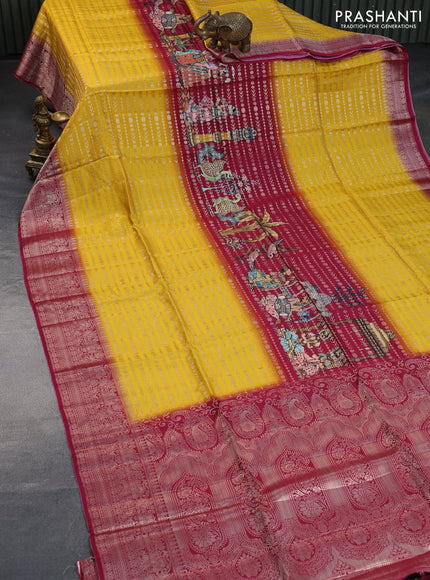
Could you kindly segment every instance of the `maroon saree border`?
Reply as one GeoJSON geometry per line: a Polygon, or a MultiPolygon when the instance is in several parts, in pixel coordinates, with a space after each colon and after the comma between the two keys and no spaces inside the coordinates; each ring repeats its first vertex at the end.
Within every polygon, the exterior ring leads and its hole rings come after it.
{"type": "Polygon", "coordinates": [[[387,86],[399,85],[399,90],[386,91],[385,96],[389,104],[392,123],[390,129],[397,147],[397,151],[411,178],[426,194],[430,196],[430,178],[428,174],[430,167],[430,158],[422,142],[417,124],[409,82],[409,59],[406,49],[400,45],[390,51],[391,57],[390,61],[391,67],[386,66],[387,86]]]}
{"type": "Polygon", "coordinates": [[[210,51],[224,63],[239,61],[244,62],[251,62],[281,60],[299,60],[307,58],[324,61],[334,61],[354,56],[360,53],[384,49],[397,45],[397,41],[381,36],[356,33],[354,37],[347,37],[320,41],[298,37],[281,41],[268,41],[261,43],[257,43],[255,48],[251,48],[251,52],[244,54],[234,47],[230,53],[224,53],[217,51],[210,51]]]}
{"type": "Polygon", "coordinates": [[[72,115],[75,108],[75,102],[73,96],[66,91],[65,86],[65,80],[62,76],[58,68],[50,47],[44,42],[33,34],[31,34],[14,75],[19,79],[39,89],[42,85],[44,90],[53,106],[57,110],[63,110],[72,115]]]}
{"type": "MultiPolygon", "coordinates": [[[[82,473],[82,465],[76,445],[76,415],[67,408],[60,375],[71,373],[74,387],[78,393],[88,387],[88,381],[80,380],[79,368],[87,364],[108,367],[109,361],[104,349],[101,330],[96,322],[90,329],[85,321],[97,319],[97,312],[87,288],[80,257],[73,233],[73,224],[55,150],[53,150],[47,163],[39,175],[22,211],[18,232],[24,280],[43,346],[63,422],[82,501],[90,536],[95,537],[87,488],[82,473]],[[79,302],[76,306],[82,316],[72,331],[64,330],[70,319],[67,299],[79,302]],[[49,273],[58,270],[60,281],[52,285],[39,283],[39,279],[46,271],[48,265],[49,273]],[[97,347],[87,351],[87,358],[83,357],[80,341],[82,335],[97,347]],[[63,346],[71,355],[62,360],[54,356],[56,344],[63,346]],[[53,260],[49,260],[50,253],[54,251],[53,260]],[[44,178],[49,175],[47,184],[44,178]],[[52,332],[46,332],[50,326],[52,332]]],[[[96,542],[90,541],[97,564],[102,564],[96,542]]],[[[116,388],[113,377],[108,373],[107,379],[113,392],[116,388]]]]}

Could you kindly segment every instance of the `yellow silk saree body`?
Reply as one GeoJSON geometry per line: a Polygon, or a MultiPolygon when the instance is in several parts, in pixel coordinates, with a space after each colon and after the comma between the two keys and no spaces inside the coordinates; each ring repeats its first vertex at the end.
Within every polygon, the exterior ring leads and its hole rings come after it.
{"type": "Polygon", "coordinates": [[[404,50],[388,38],[336,31],[311,22],[277,2],[210,5],[212,10],[245,12],[254,22],[251,52],[209,50],[193,32],[193,21],[210,7],[204,1],[78,0],[45,0],[17,73],[23,80],[43,86],[55,107],[73,113],[31,193],[21,216],[20,235],[26,282],[45,347],[69,439],[91,536],[94,558],[77,564],[81,578],[259,578],[264,579],[401,578],[430,566],[429,456],[430,322],[429,283],[430,163],[421,145],[413,117],[404,50]]]}

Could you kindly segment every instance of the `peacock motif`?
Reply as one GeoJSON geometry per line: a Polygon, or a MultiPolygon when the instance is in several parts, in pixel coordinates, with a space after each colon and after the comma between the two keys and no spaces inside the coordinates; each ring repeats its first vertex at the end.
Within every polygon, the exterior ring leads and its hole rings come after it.
{"type": "Polygon", "coordinates": [[[215,182],[219,180],[224,176],[230,178],[234,177],[233,176],[232,172],[228,170],[223,170],[226,161],[219,159],[214,159],[210,160],[206,158],[202,160],[199,166],[205,179],[210,182],[215,182]]]}
{"type": "Polygon", "coordinates": [[[226,216],[232,213],[237,214],[246,210],[246,207],[240,206],[239,203],[241,200],[241,194],[236,194],[235,198],[231,198],[226,196],[220,197],[215,200],[212,205],[215,209],[216,214],[219,216],[226,216]]]}

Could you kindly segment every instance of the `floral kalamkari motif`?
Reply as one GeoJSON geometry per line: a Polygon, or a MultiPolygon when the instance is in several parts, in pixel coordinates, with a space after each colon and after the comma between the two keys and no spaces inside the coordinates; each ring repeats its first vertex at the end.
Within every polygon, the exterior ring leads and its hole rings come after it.
{"type": "Polygon", "coordinates": [[[155,4],[145,4],[150,10],[148,14],[160,35],[160,40],[172,59],[180,86],[182,115],[188,146],[194,153],[193,173],[201,194],[199,210],[219,220],[221,227],[217,230],[220,247],[225,247],[225,255],[243,265],[245,278],[249,289],[249,297],[266,328],[272,327],[280,348],[290,362],[296,374],[302,378],[313,376],[324,370],[344,366],[350,362],[386,356],[394,334],[363,318],[352,317],[328,323],[335,309],[344,310],[362,305],[366,298],[365,288],[352,283],[321,290],[315,280],[299,280],[289,264],[288,256],[290,252],[301,252],[300,248],[290,247],[286,240],[288,223],[272,218],[270,211],[263,207],[258,211],[252,210],[248,199],[259,180],[234,170],[230,167],[226,143],[249,143],[258,137],[258,130],[246,124],[232,128],[226,124],[230,118],[240,119],[243,109],[239,103],[235,103],[222,96],[212,99],[206,94],[200,99],[193,96],[193,86],[214,78],[218,84],[229,84],[235,75],[235,67],[220,63],[192,32],[189,15],[179,12],[181,3],[176,0],[157,0],[155,4]],[[347,325],[365,343],[364,352],[354,356],[348,355],[332,330],[335,325],[347,325]],[[199,132],[199,126],[210,125],[213,131],[199,132]]]}

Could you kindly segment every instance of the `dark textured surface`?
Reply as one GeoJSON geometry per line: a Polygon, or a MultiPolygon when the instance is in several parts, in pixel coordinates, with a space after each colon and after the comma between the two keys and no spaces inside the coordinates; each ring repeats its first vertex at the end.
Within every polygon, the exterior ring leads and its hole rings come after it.
{"type": "MultiPolygon", "coordinates": [[[[62,421],[36,325],[24,285],[17,236],[17,226],[21,210],[31,186],[24,165],[34,138],[31,120],[33,100],[37,94],[34,89],[16,80],[13,75],[18,60],[0,60],[0,297],[0,342],[1,428],[0,487],[1,491],[0,580],[76,580],[75,561],[90,556],[89,538],[62,421]]],[[[414,105],[421,134],[426,150],[430,153],[430,44],[407,45],[410,58],[410,80],[414,105]]]]}
{"type": "Polygon", "coordinates": [[[78,487],[74,476],[70,454],[52,383],[37,328],[24,286],[17,234],[17,226],[22,207],[32,184],[28,177],[24,166],[34,142],[34,134],[31,119],[33,102],[37,94],[36,90],[15,79],[13,75],[18,60],[0,60],[0,339],[0,386],[1,390],[0,475],[1,502],[0,561],[0,580],[76,580],[75,562],[90,555],[89,536],[83,515],[78,487]]]}
{"type": "Polygon", "coordinates": [[[430,156],[430,43],[405,44],[408,52],[410,65],[409,67],[410,71],[409,77],[411,90],[413,98],[413,103],[419,129],[424,146],[430,156]]]}

